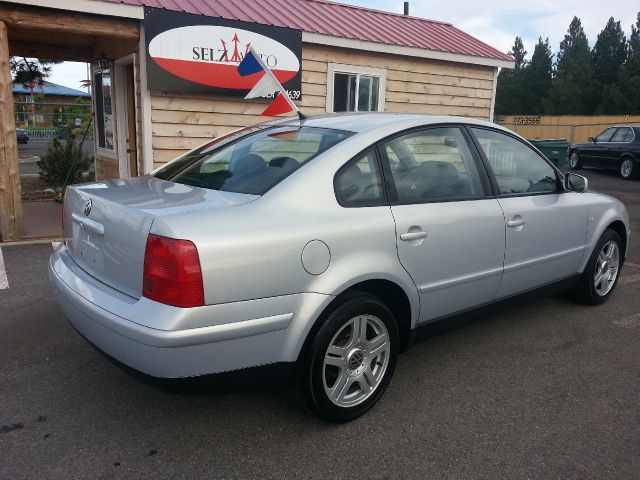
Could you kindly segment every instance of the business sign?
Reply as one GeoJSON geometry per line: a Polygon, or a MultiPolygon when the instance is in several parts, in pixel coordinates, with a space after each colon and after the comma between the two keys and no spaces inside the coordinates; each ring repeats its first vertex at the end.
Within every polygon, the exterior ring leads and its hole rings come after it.
{"type": "Polygon", "coordinates": [[[245,96],[257,82],[263,73],[243,77],[238,74],[237,67],[251,46],[288,91],[293,99],[301,99],[301,31],[297,30],[245,22],[189,14],[161,9],[145,8],[145,19],[144,23],[147,53],[147,86],[148,90],[175,93],[195,93],[245,96]]]}

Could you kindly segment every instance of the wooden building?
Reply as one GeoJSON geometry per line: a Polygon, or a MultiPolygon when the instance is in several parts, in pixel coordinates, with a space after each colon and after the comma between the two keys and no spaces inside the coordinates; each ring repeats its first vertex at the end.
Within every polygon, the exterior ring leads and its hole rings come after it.
{"type": "Polygon", "coordinates": [[[64,112],[65,107],[71,107],[80,103],[90,102],[91,96],[88,92],[82,91],[45,81],[42,85],[36,85],[32,88],[18,83],[13,83],[13,90],[15,117],[17,123],[23,126],[30,125],[45,127],[56,125],[56,117],[63,117],[59,112],[64,112]]]}
{"type": "Polygon", "coordinates": [[[13,119],[9,55],[20,55],[92,63],[96,140],[96,162],[98,179],[133,176],[149,172],[208,139],[266,119],[261,114],[270,99],[243,100],[249,86],[235,77],[237,65],[251,44],[282,80],[303,112],[308,115],[337,111],[379,111],[458,115],[492,120],[498,69],[513,67],[513,59],[447,23],[320,0],[201,0],[193,3],[176,0],[0,0],[0,232],[6,241],[20,237],[20,195],[13,119]]]}

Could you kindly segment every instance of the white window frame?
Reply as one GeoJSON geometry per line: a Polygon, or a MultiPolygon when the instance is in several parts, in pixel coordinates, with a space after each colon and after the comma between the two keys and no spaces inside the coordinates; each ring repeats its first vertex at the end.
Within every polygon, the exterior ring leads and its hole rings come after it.
{"type": "MultiPolygon", "coordinates": [[[[329,63],[327,71],[327,85],[326,108],[326,112],[333,112],[334,98],[334,83],[335,73],[353,74],[357,75],[356,80],[356,92],[359,87],[359,75],[375,76],[379,78],[379,86],[378,107],[377,111],[381,112],[385,111],[386,80],[387,70],[376,68],[345,64],[329,63]]],[[[356,112],[358,99],[356,95],[356,112]]]]}

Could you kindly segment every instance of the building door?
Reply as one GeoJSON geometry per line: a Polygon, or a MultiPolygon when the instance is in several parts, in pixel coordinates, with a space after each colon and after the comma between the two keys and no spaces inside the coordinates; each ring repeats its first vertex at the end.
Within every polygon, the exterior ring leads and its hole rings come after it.
{"type": "Polygon", "coordinates": [[[125,78],[126,112],[126,121],[127,137],[125,141],[127,150],[129,165],[129,172],[132,177],[138,176],[137,151],[136,114],[135,116],[135,90],[134,69],[133,62],[124,67],[125,78]]]}
{"type": "Polygon", "coordinates": [[[138,175],[136,108],[136,98],[135,75],[133,55],[117,60],[115,65],[116,75],[115,81],[117,120],[117,136],[119,172],[120,177],[133,177],[138,175]]]}

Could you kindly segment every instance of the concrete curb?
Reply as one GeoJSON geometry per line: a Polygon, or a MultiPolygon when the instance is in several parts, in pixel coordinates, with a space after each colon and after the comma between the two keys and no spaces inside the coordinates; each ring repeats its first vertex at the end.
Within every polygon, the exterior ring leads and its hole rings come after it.
{"type": "Polygon", "coordinates": [[[30,156],[28,157],[20,158],[19,161],[20,164],[26,164],[37,163],[40,159],[40,157],[38,156],[30,156]]]}

